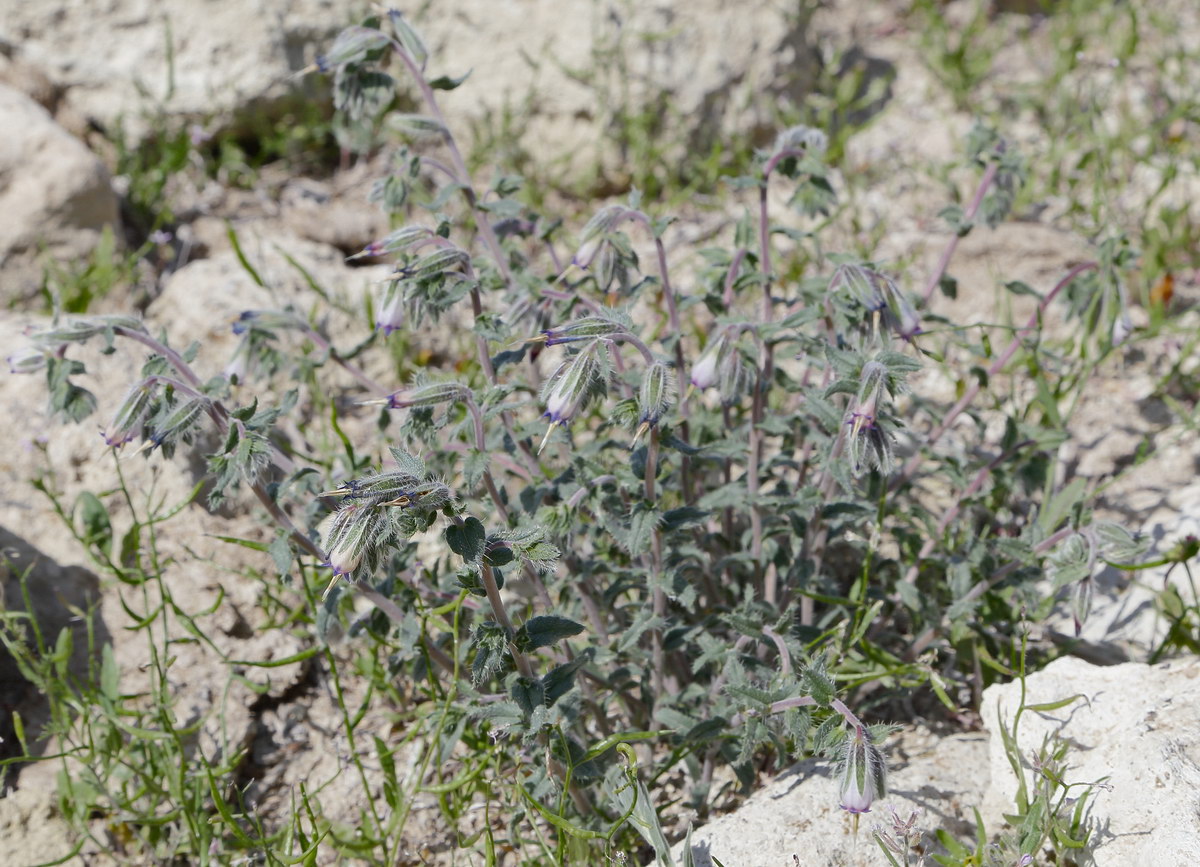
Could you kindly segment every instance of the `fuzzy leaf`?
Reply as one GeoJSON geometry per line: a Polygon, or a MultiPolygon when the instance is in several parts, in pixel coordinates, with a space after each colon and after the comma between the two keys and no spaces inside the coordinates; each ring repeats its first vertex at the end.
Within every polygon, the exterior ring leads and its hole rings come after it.
{"type": "Polygon", "coordinates": [[[514,642],[519,650],[526,652],[551,645],[559,641],[579,634],[584,631],[583,625],[567,618],[551,615],[544,615],[531,618],[517,630],[514,642]]]}
{"type": "Polygon", "coordinates": [[[461,525],[454,524],[446,528],[445,535],[447,543],[451,549],[469,563],[478,563],[482,558],[485,548],[486,532],[482,524],[477,518],[467,517],[461,525]]]}

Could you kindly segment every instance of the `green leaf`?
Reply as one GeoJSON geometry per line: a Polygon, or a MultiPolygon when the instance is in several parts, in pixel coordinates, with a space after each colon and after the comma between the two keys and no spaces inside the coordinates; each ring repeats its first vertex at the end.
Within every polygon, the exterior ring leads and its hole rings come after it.
{"type": "Polygon", "coordinates": [[[255,396],[252,403],[246,406],[234,410],[230,413],[233,418],[243,421],[248,421],[254,416],[258,409],[258,400],[255,396]]]}
{"type": "Polygon", "coordinates": [[[1038,517],[1038,526],[1047,535],[1053,532],[1076,506],[1082,501],[1086,491],[1087,481],[1082,478],[1076,478],[1055,494],[1042,510],[1038,517]]]}
{"type": "Polygon", "coordinates": [[[227,236],[234,251],[235,255],[242,267],[254,282],[260,287],[266,288],[266,284],[257,271],[249,261],[244,252],[241,245],[236,231],[231,221],[227,221],[226,225],[227,231],[227,236]]]}
{"type": "Polygon", "coordinates": [[[120,674],[111,643],[103,646],[100,679],[100,687],[101,695],[114,705],[120,697],[119,682],[120,674]]]}
{"type": "Polygon", "coordinates": [[[514,642],[518,649],[525,653],[541,647],[549,646],[559,641],[579,634],[584,631],[584,626],[567,618],[553,615],[542,615],[531,618],[517,630],[514,642]]]}
{"type": "Polygon", "coordinates": [[[421,459],[410,454],[406,451],[397,447],[393,447],[388,450],[396,462],[398,471],[422,479],[426,478],[426,468],[424,463],[421,459]]]}
{"type": "Polygon", "coordinates": [[[638,503],[630,516],[628,531],[624,534],[623,545],[632,556],[637,556],[649,550],[653,537],[654,532],[658,527],[663,516],[652,506],[646,503],[638,503]]]}
{"type": "Polygon", "coordinates": [[[1086,699],[1085,694],[1075,694],[1064,699],[1038,704],[1031,704],[1025,705],[1025,708],[1036,712],[1046,712],[1056,710],[1071,704],[1077,700],[1082,698],[1086,699]]]}
{"type": "Polygon", "coordinates": [[[1042,295],[1030,286],[1022,281],[1007,281],[1004,285],[1007,290],[1015,295],[1022,296],[1031,296],[1042,300],[1042,295]]]}
{"type": "Polygon", "coordinates": [[[269,547],[269,551],[279,574],[282,577],[289,574],[294,557],[291,546],[286,536],[281,535],[276,537],[269,547]]]}
{"type": "Polygon", "coordinates": [[[469,70],[460,77],[455,78],[444,75],[431,79],[428,83],[432,89],[449,91],[453,90],[460,86],[471,74],[473,70],[469,70]]]}
{"type": "Polygon", "coordinates": [[[460,524],[453,524],[446,528],[445,535],[446,541],[452,551],[460,556],[468,563],[477,563],[481,561],[485,550],[486,532],[481,522],[476,517],[468,517],[460,524]]]}
{"type": "Polygon", "coordinates": [[[112,526],[106,508],[94,494],[85,491],[80,494],[75,502],[83,527],[83,538],[85,543],[95,545],[106,553],[110,549],[112,538],[112,526]]]}
{"type": "Polygon", "coordinates": [[[477,489],[489,467],[489,453],[475,449],[471,449],[466,452],[463,462],[462,472],[464,489],[469,492],[477,489]]]}

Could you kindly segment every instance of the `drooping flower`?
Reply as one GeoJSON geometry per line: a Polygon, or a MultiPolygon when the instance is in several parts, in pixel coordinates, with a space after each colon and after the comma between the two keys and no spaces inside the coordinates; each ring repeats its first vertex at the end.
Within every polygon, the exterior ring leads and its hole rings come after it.
{"type": "Polygon", "coordinates": [[[629,330],[631,324],[606,316],[588,316],[557,327],[543,330],[539,336],[528,339],[524,342],[544,342],[547,347],[551,346],[581,341],[625,332],[629,330]]]}
{"type": "Polygon", "coordinates": [[[129,391],[115,413],[110,425],[102,433],[107,445],[118,449],[138,436],[145,418],[154,401],[158,386],[153,379],[137,382],[129,391]]]}
{"type": "Polygon", "coordinates": [[[361,401],[359,405],[380,405],[392,409],[399,409],[434,406],[442,403],[462,401],[470,396],[470,390],[465,386],[456,382],[433,382],[392,393],[386,397],[361,401]]]}
{"type": "Polygon", "coordinates": [[[46,356],[45,352],[34,347],[25,347],[17,350],[6,358],[11,373],[16,374],[32,373],[44,368],[46,364],[46,356]]]}
{"type": "Polygon", "coordinates": [[[590,267],[604,243],[608,232],[619,223],[626,213],[626,209],[620,205],[609,205],[599,210],[582,229],[580,246],[572,258],[572,264],[585,269],[590,267]]]}
{"type": "Polygon", "coordinates": [[[690,386],[695,389],[704,390],[717,384],[720,380],[720,369],[722,364],[728,356],[732,347],[728,329],[724,329],[710,342],[700,357],[692,366],[690,377],[690,386]]]}
{"type": "Polygon", "coordinates": [[[890,437],[879,419],[879,409],[883,393],[887,383],[887,368],[875,360],[863,365],[858,393],[847,414],[845,422],[850,428],[846,436],[847,452],[851,462],[851,470],[856,477],[862,475],[868,467],[873,467],[884,475],[890,474],[894,467],[894,463],[890,437]]]}
{"type": "Polygon", "coordinates": [[[325,564],[333,570],[333,577],[325,592],[327,594],[337,580],[354,572],[373,545],[377,544],[384,527],[384,513],[374,505],[364,505],[355,503],[341,508],[327,519],[322,528],[323,541],[328,560],[325,564]]]}
{"type": "Polygon", "coordinates": [[[379,296],[377,308],[375,312],[375,326],[377,330],[382,330],[386,336],[401,328],[404,322],[404,296],[402,280],[398,279],[392,279],[385,282],[379,296]]]}
{"type": "Polygon", "coordinates": [[[642,381],[638,396],[639,416],[639,425],[630,448],[650,428],[656,427],[674,402],[676,391],[675,377],[673,367],[659,360],[648,367],[642,381]]]}
{"type": "Polygon", "coordinates": [[[869,812],[874,801],[886,795],[886,765],[881,752],[871,740],[867,731],[862,726],[855,726],[853,731],[847,738],[840,763],[840,807],[854,814],[869,812]]]}
{"type": "Polygon", "coordinates": [[[555,426],[566,426],[583,405],[595,386],[598,374],[598,363],[595,357],[595,342],[574,356],[563,361],[553,375],[548,379],[542,393],[546,408],[544,415],[551,422],[538,452],[544,448],[555,426]]]}
{"type": "Polygon", "coordinates": [[[914,307],[892,278],[885,274],[858,263],[840,264],[829,281],[829,292],[846,292],[870,314],[875,325],[881,318],[885,325],[904,340],[911,341],[921,330],[920,319],[914,307]]]}

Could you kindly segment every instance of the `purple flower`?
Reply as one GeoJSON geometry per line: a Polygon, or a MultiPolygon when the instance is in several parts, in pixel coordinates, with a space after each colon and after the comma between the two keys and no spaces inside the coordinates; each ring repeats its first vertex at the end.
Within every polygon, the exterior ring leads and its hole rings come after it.
{"type": "Polygon", "coordinates": [[[695,389],[704,390],[717,384],[720,379],[720,367],[728,355],[731,347],[728,331],[722,331],[715,339],[711,341],[705,351],[692,367],[690,377],[690,386],[695,389]]]}
{"type": "Polygon", "coordinates": [[[11,373],[16,374],[32,373],[46,367],[46,356],[43,351],[30,347],[26,347],[18,350],[6,358],[11,373]]]}
{"type": "Polygon", "coordinates": [[[873,801],[886,795],[886,766],[881,752],[871,741],[868,733],[860,726],[856,726],[854,732],[848,737],[841,761],[840,807],[854,814],[869,812],[873,801]]]}
{"type": "Polygon", "coordinates": [[[404,294],[401,280],[394,279],[387,282],[380,294],[379,305],[375,314],[375,329],[382,329],[385,335],[389,335],[393,332],[403,327],[405,317],[404,304],[404,294]]]}

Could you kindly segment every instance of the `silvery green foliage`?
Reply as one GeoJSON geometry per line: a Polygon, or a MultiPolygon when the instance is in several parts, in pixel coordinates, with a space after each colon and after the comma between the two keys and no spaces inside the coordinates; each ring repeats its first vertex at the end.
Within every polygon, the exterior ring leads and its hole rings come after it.
{"type": "MultiPolygon", "coordinates": [[[[1039,608],[1044,558],[1056,588],[1073,588],[1081,613],[1098,559],[1136,560],[1137,542],[1114,526],[1089,523],[1082,489],[1055,486],[1052,460],[1063,433],[1056,421],[995,400],[1006,422],[1002,439],[988,441],[983,422],[951,451],[925,438],[945,420],[974,410],[911,398],[906,383],[936,357],[993,358],[986,335],[928,324],[912,293],[914,278],[890,265],[827,250],[819,234],[839,203],[824,132],[803,126],[785,131],[730,187],[755,210],[681,269],[664,239],[670,220],[634,194],[590,209],[586,223],[540,213],[509,174],[478,193],[435,96],[463,79],[425,74],[436,62],[406,18],[393,12],[343,32],[319,64],[333,79],[341,143],[356,151],[404,138],[368,198],[392,217],[394,229],[350,258],[388,258],[395,270],[363,303],[357,333],[332,340],[309,310],[248,310],[233,325],[241,340],[231,358],[211,359],[167,346],[131,317],[64,317],[9,359],[15,371],[45,370],[53,408],[79,421],[96,401],[74,380],[86,370],[68,355],[73,343],[132,339],[152,354],[96,446],[142,442],[170,453],[210,429],[208,502],[256,503],[281,528],[269,551],[280,573],[326,593],[307,614],[315,642],[347,637],[385,655],[388,677],[444,706],[444,755],[468,754],[485,737],[500,744],[483,774],[508,811],[591,846],[635,831],[655,849],[665,839],[654,815],[666,766],[682,767],[689,799],[706,804],[713,763],[727,762],[748,787],[764,762],[815,753],[841,757],[840,797],[846,810],[865,811],[885,793],[884,734],[851,720],[838,694],[848,684],[880,682],[955,704],[974,682],[979,655],[1003,656],[1022,611],[1039,608]],[[414,84],[424,104],[410,113],[391,110],[398,79],[414,84]],[[657,768],[637,770],[621,740],[644,740],[657,768]],[[388,615],[356,617],[349,599],[359,591],[388,615]],[[793,211],[770,213],[771,186],[787,188],[793,211]],[[949,504],[931,504],[927,488],[952,491],[949,504]],[[206,381],[195,369],[225,369],[206,381]]],[[[1111,244],[1096,279],[1066,294],[1089,331],[1119,336],[1125,250],[1111,244]]],[[[967,160],[994,167],[998,181],[984,219],[1000,219],[1022,177],[1019,155],[993,134],[976,131],[967,160]]],[[[992,387],[984,360],[947,371],[959,394],[992,387]]]]}

